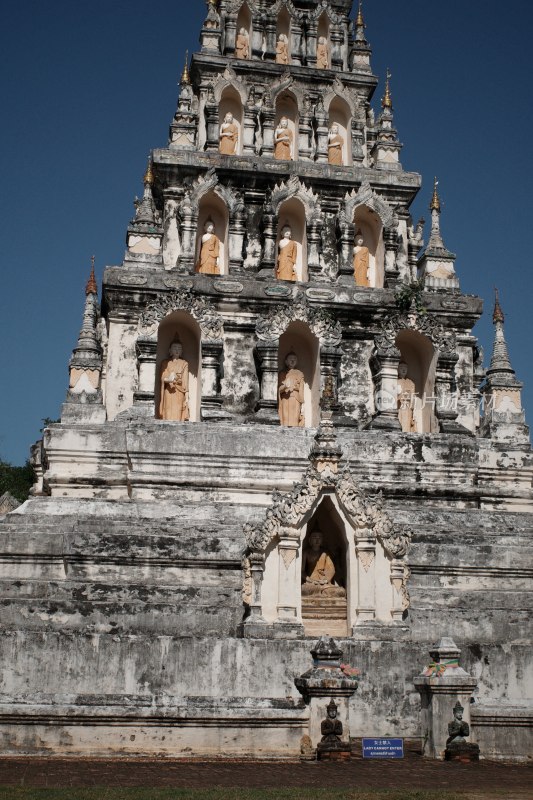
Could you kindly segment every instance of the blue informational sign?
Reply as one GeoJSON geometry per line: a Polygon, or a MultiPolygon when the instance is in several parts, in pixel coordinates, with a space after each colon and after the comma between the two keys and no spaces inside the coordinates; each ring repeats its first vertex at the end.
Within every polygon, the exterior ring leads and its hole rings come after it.
{"type": "Polygon", "coordinates": [[[394,738],[363,738],[363,758],[376,759],[399,759],[404,758],[404,739],[394,738]]]}

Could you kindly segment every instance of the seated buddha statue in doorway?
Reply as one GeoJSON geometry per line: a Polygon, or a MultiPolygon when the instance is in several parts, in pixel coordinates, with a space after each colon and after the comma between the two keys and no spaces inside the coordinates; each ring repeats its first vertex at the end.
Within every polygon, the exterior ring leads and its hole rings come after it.
{"type": "Polygon", "coordinates": [[[313,596],[320,597],[329,597],[346,598],[346,589],[334,583],[336,572],[335,564],[326,551],[323,542],[323,533],[319,530],[315,530],[310,535],[302,556],[302,587],[301,592],[303,597],[313,596]]]}

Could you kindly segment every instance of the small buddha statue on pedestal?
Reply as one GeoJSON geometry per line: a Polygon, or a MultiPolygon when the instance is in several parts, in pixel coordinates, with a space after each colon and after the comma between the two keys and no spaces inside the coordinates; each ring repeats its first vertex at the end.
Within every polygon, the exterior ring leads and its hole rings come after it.
{"type": "Polygon", "coordinates": [[[368,247],[365,246],[363,237],[361,233],[357,232],[355,240],[354,253],[354,278],[357,286],[366,287],[370,286],[368,277],[369,269],[369,261],[370,253],[368,247]]]}
{"type": "Polygon", "coordinates": [[[295,427],[305,427],[304,414],[304,395],[305,381],[303,372],[297,368],[298,363],[298,359],[295,353],[289,353],[285,360],[285,365],[286,369],[279,373],[278,384],[278,398],[280,422],[282,426],[295,427]]]}
{"type": "Polygon", "coordinates": [[[337,715],[339,709],[332,698],[327,708],[327,715],[325,719],[321,724],[322,739],[318,745],[317,752],[319,760],[346,760],[350,758],[351,752],[350,744],[342,741],[343,730],[343,726],[337,715]]]}
{"type": "Polygon", "coordinates": [[[216,275],[220,274],[220,241],[215,232],[215,227],[213,222],[209,220],[205,223],[204,232],[202,236],[199,260],[197,266],[198,273],[216,275]]]}
{"type": "Polygon", "coordinates": [[[398,369],[398,383],[397,390],[398,418],[403,432],[410,433],[416,432],[416,423],[414,417],[414,401],[416,394],[415,384],[411,379],[407,377],[408,371],[408,365],[404,362],[400,362],[398,369]]]}
{"type": "Polygon", "coordinates": [[[276,272],[276,277],[280,280],[293,281],[297,280],[296,264],[298,255],[297,243],[292,240],[292,232],[290,227],[286,226],[282,232],[282,238],[279,243],[278,250],[278,258],[276,272]]]}
{"type": "Polygon", "coordinates": [[[249,43],[249,34],[245,28],[241,27],[238,34],[236,40],[235,55],[236,59],[245,60],[249,59],[250,52],[249,43]]]}
{"type": "Polygon", "coordinates": [[[274,139],[274,157],[278,160],[292,160],[292,152],[294,137],[292,132],[289,127],[289,122],[286,117],[282,117],[275,132],[274,139]]]}
{"type": "Polygon", "coordinates": [[[231,113],[227,113],[220,128],[219,143],[219,152],[224,155],[235,155],[237,151],[237,147],[239,135],[239,130],[237,125],[235,124],[233,115],[231,113]]]}
{"type": "Polygon", "coordinates": [[[329,69],[329,57],[328,42],[326,36],[320,36],[318,40],[317,49],[317,67],[320,69],[329,69]]]}
{"type": "Polygon", "coordinates": [[[333,124],[330,129],[328,140],[328,161],[330,165],[336,165],[343,166],[343,154],[344,140],[339,131],[339,127],[337,124],[333,124]]]}
{"type": "Polygon", "coordinates": [[[284,34],[280,34],[277,41],[276,50],[276,63],[282,64],[286,65],[289,64],[289,56],[288,37],[284,34]]]}
{"type": "Polygon", "coordinates": [[[175,340],[169,347],[169,358],[162,363],[161,370],[161,392],[159,412],[159,418],[168,421],[177,421],[181,422],[189,420],[189,369],[188,362],[182,358],[183,349],[180,340],[175,340]]]}

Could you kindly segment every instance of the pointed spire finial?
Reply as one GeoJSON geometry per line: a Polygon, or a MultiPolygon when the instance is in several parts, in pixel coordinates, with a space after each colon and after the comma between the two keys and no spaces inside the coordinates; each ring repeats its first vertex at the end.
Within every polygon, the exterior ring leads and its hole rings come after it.
{"type": "Polygon", "coordinates": [[[190,77],[188,65],[189,58],[187,50],[186,52],[185,63],[180,82],[181,85],[186,85],[190,84],[190,77]]]}
{"type": "Polygon", "coordinates": [[[438,188],[439,182],[435,176],[434,183],[434,190],[432,198],[430,205],[430,210],[433,211],[441,212],[441,203],[438,192],[438,188]]]}
{"type": "Polygon", "coordinates": [[[365,28],[366,26],[364,21],[363,12],[363,4],[362,0],[359,0],[358,14],[357,16],[356,23],[355,23],[358,28],[365,28]]]}
{"type": "Polygon", "coordinates": [[[383,109],[392,110],[393,107],[390,86],[390,81],[393,75],[387,67],[385,95],[382,99],[382,105],[383,109]]]}
{"type": "Polygon", "coordinates": [[[505,316],[500,304],[499,291],[495,286],[495,302],[493,316],[493,322],[496,326],[497,323],[505,323],[505,316]]]}
{"type": "Polygon", "coordinates": [[[143,182],[145,186],[147,185],[152,186],[154,182],[154,177],[152,167],[152,154],[150,153],[148,157],[147,169],[144,175],[143,182]]]}
{"type": "Polygon", "coordinates": [[[93,294],[97,295],[98,292],[96,279],[95,274],[95,258],[94,254],[91,258],[91,271],[89,279],[86,285],[86,289],[85,291],[86,295],[93,294]]]}

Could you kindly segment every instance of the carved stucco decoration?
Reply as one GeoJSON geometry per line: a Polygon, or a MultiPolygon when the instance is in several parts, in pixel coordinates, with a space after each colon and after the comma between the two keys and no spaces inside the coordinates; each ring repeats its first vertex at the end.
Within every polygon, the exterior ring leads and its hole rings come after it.
{"type": "MultiPolygon", "coordinates": [[[[243,0],[227,0],[227,14],[235,14],[239,12],[243,4],[243,0]]],[[[255,0],[247,0],[247,4],[251,13],[256,14],[260,12],[259,3],[255,0]]]]}
{"type": "Polygon", "coordinates": [[[142,314],[139,325],[139,333],[144,336],[151,336],[155,335],[160,324],[165,317],[177,311],[184,311],[189,313],[197,322],[204,338],[211,340],[219,340],[223,338],[223,323],[221,318],[208,301],[203,297],[194,296],[190,291],[184,290],[163,296],[149,305],[142,314]]]}
{"type": "Polygon", "coordinates": [[[343,18],[331,8],[331,2],[328,0],[321,0],[317,3],[317,7],[310,13],[310,17],[316,19],[314,20],[319,20],[323,13],[325,12],[329,19],[331,23],[336,24],[340,24],[343,18]]]}
{"type": "Polygon", "coordinates": [[[268,342],[277,341],[287,329],[291,322],[298,321],[307,323],[310,329],[319,340],[321,345],[334,347],[340,344],[342,337],[342,326],[329,312],[321,308],[313,308],[308,305],[304,297],[293,303],[275,306],[268,315],[259,319],[256,326],[256,333],[259,340],[268,342]]]}
{"type": "Polygon", "coordinates": [[[322,216],[319,196],[308,187],[296,176],[292,176],[288,181],[284,181],[276,185],[272,191],[270,198],[270,203],[275,213],[278,214],[282,203],[291,198],[295,198],[301,201],[304,207],[306,216],[306,220],[309,225],[314,220],[320,220],[322,216]]]}
{"type": "Polygon", "coordinates": [[[345,195],[344,210],[347,220],[353,222],[356,209],[361,206],[365,206],[373,210],[379,217],[384,227],[389,228],[394,226],[394,216],[393,211],[390,207],[371,187],[369,182],[365,181],[357,192],[353,190],[345,195]]]}
{"type": "Polygon", "coordinates": [[[222,74],[218,76],[212,85],[216,101],[219,103],[225,89],[230,86],[234,88],[240,96],[243,106],[247,101],[248,91],[241,79],[237,74],[234,69],[228,66],[222,74]]]}
{"type": "Polygon", "coordinates": [[[323,102],[325,109],[328,109],[335,98],[337,98],[345,102],[348,106],[353,116],[354,115],[357,107],[351,92],[347,91],[344,84],[339,77],[336,77],[332,85],[332,90],[328,92],[324,95],[323,102]]]}
{"type": "Polygon", "coordinates": [[[398,349],[396,345],[397,336],[401,331],[408,330],[420,333],[430,339],[436,351],[441,355],[453,355],[456,351],[456,336],[454,332],[446,330],[435,318],[427,314],[419,314],[415,312],[399,313],[399,312],[388,317],[383,323],[375,341],[377,351],[379,355],[390,356],[398,355],[398,349]]]}
{"type": "Polygon", "coordinates": [[[262,525],[256,526],[247,523],[244,528],[248,551],[255,553],[264,553],[269,545],[279,537],[283,528],[289,527],[296,528],[302,527],[306,518],[316,508],[323,494],[334,492],[340,505],[354,529],[356,543],[361,538],[367,541],[374,539],[380,542],[388,556],[394,560],[403,560],[408,552],[412,538],[412,531],[406,527],[395,527],[392,521],[383,508],[382,495],[371,495],[362,490],[348,467],[340,475],[329,472],[318,472],[312,464],[306,472],[303,480],[287,493],[274,492],[272,505],[268,508],[265,520],[262,525]]]}
{"type": "Polygon", "coordinates": [[[292,0],[276,0],[270,7],[270,13],[277,16],[282,9],[285,7],[291,17],[299,21],[303,20],[303,14],[297,9],[295,7],[292,0]]]}
{"type": "Polygon", "coordinates": [[[231,214],[244,211],[244,201],[241,193],[235,190],[231,187],[220,183],[215,168],[211,168],[205,174],[198,177],[192,184],[188,186],[181,204],[180,209],[180,214],[192,214],[197,213],[202,198],[211,191],[212,191],[223,201],[231,214]]]}

